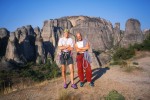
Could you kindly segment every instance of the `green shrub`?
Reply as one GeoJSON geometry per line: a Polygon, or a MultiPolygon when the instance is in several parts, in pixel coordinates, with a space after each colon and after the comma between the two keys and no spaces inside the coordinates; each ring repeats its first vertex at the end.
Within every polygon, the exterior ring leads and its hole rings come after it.
{"type": "Polygon", "coordinates": [[[12,85],[12,79],[11,81],[12,76],[13,76],[11,72],[7,71],[0,71],[0,94],[3,94],[6,88],[7,87],[11,87],[12,85]]]}
{"type": "Polygon", "coordinates": [[[116,91],[117,90],[113,90],[109,92],[109,93],[105,98],[105,100],[125,100],[125,97],[121,94],[116,91]]]}
{"type": "Polygon", "coordinates": [[[61,75],[60,70],[57,65],[56,62],[52,61],[51,59],[47,59],[46,63],[44,64],[39,64],[37,65],[33,62],[29,62],[24,65],[22,65],[13,69],[14,70],[6,71],[0,71],[0,92],[4,93],[5,88],[12,86],[15,82],[16,79],[27,79],[38,82],[50,79],[57,77],[61,75]]]}
{"type": "Polygon", "coordinates": [[[33,64],[27,64],[26,67],[25,67],[21,70],[20,74],[22,77],[26,77],[30,78],[34,81],[42,81],[48,79],[50,79],[60,76],[59,69],[57,65],[54,61],[50,61],[50,59],[47,59],[46,64],[43,64],[39,65],[38,63],[38,66],[33,66],[33,64]],[[37,68],[34,68],[35,67],[37,68]]]}
{"type": "Polygon", "coordinates": [[[116,49],[118,50],[114,53],[113,58],[114,61],[121,60],[126,60],[132,58],[135,54],[135,52],[133,48],[126,48],[128,49],[124,48],[118,48],[120,49],[116,49]]]}
{"type": "Polygon", "coordinates": [[[150,39],[149,38],[145,40],[144,40],[142,44],[144,47],[143,49],[149,51],[150,51],[150,39]]]}
{"type": "Polygon", "coordinates": [[[150,34],[143,42],[139,44],[135,43],[132,47],[137,50],[140,51],[145,51],[143,50],[150,51],[150,34]]]}

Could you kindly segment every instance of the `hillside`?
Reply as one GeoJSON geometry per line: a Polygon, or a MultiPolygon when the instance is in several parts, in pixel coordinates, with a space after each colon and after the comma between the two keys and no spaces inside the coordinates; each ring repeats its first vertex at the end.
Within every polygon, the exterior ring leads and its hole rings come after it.
{"type": "MultiPolygon", "coordinates": [[[[80,100],[99,100],[100,97],[101,99],[109,93],[109,91],[113,90],[114,89],[118,91],[120,93],[125,96],[126,100],[149,100],[150,96],[150,71],[149,65],[150,67],[150,61],[149,63],[150,56],[147,57],[141,58],[136,60],[139,64],[139,66],[143,69],[141,70],[135,70],[131,73],[129,73],[125,72],[122,68],[115,66],[110,66],[110,70],[109,68],[103,68],[93,69],[93,80],[95,83],[95,87],[92,88],[88,86],[87,82],[83,88],[79,87],[79,83],[78,82],[79,80],[76,74],[75,82],[77,83],[78,87],[78,89],[76,90],[72,89],[69,84],[69,86],[67,90],[63,89],[62,79],[60,78],[55,79],[51,80],[40,86],[36,86],[22,90],[14,92],[11,93],[0,97],[3,100],[42,100],[40,99],[49,100],[53,100],[58,99],[61,93],[63,92],[64,94],[68,92],[68,95],[77,99],[80,98],[82,99],[80,100]]],[[[69,75],[67,78],[69,79],[69,75]]]]}

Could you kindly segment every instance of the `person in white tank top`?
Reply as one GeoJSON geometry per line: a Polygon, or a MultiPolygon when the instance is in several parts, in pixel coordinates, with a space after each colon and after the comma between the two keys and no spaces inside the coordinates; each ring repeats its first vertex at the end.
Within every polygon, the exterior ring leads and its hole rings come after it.
{"type": "Polygon", "coordinates": [[[77,33],[76,35],[77,41],[75,45],[75,48],[77,52],[76,60],[77,62],[78,74],[80,81],[80,87],[83,87],[84,83],[85,83],[84,78],[84,71],[82,70],[85,70],[86,76],[87,81],[88,81],[90,86],[93,87],[94,85],[94,83],[92,81],[92,72],[90,64],[87,60],[88,59],[85,59],[84,55],[86,52],[87,51],[90,49],[90,46],[88,42],[87,41],[84,45],[84,41],[83,41],[81,33],[77,33]]]}
{"type": "MultiPolygon", "coordinates": [[[[83,40],[81,41],[77,41],[76,43],[79,49],[83,48],[84,47],[83,44],[83,40]]],[[[84,51],[80,52],[78,53],[84,53],[84,51]]]]}

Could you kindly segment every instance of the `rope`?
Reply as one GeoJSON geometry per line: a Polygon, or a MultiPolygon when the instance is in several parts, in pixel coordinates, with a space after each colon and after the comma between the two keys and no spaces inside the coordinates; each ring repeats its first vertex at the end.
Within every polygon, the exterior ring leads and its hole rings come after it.
{"type": "Polygon", "coordinates": [[[88,61],[86,61],[83,57],[83,67],[85,70],[88,66],[88,61]],[[84,59],[86,63],[86,68],[84,65],[84,59]]]}

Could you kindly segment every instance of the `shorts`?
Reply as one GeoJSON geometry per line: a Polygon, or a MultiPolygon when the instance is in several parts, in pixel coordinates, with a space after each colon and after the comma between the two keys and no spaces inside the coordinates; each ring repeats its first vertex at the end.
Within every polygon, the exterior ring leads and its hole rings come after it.
{"type": "Polygon", "coordinates": [[[60,55],[60,61],[61,65],[68,65],[73,64],[73,59],[71,55],[66,61],[63,57],[63,56],[60,55]]]}

